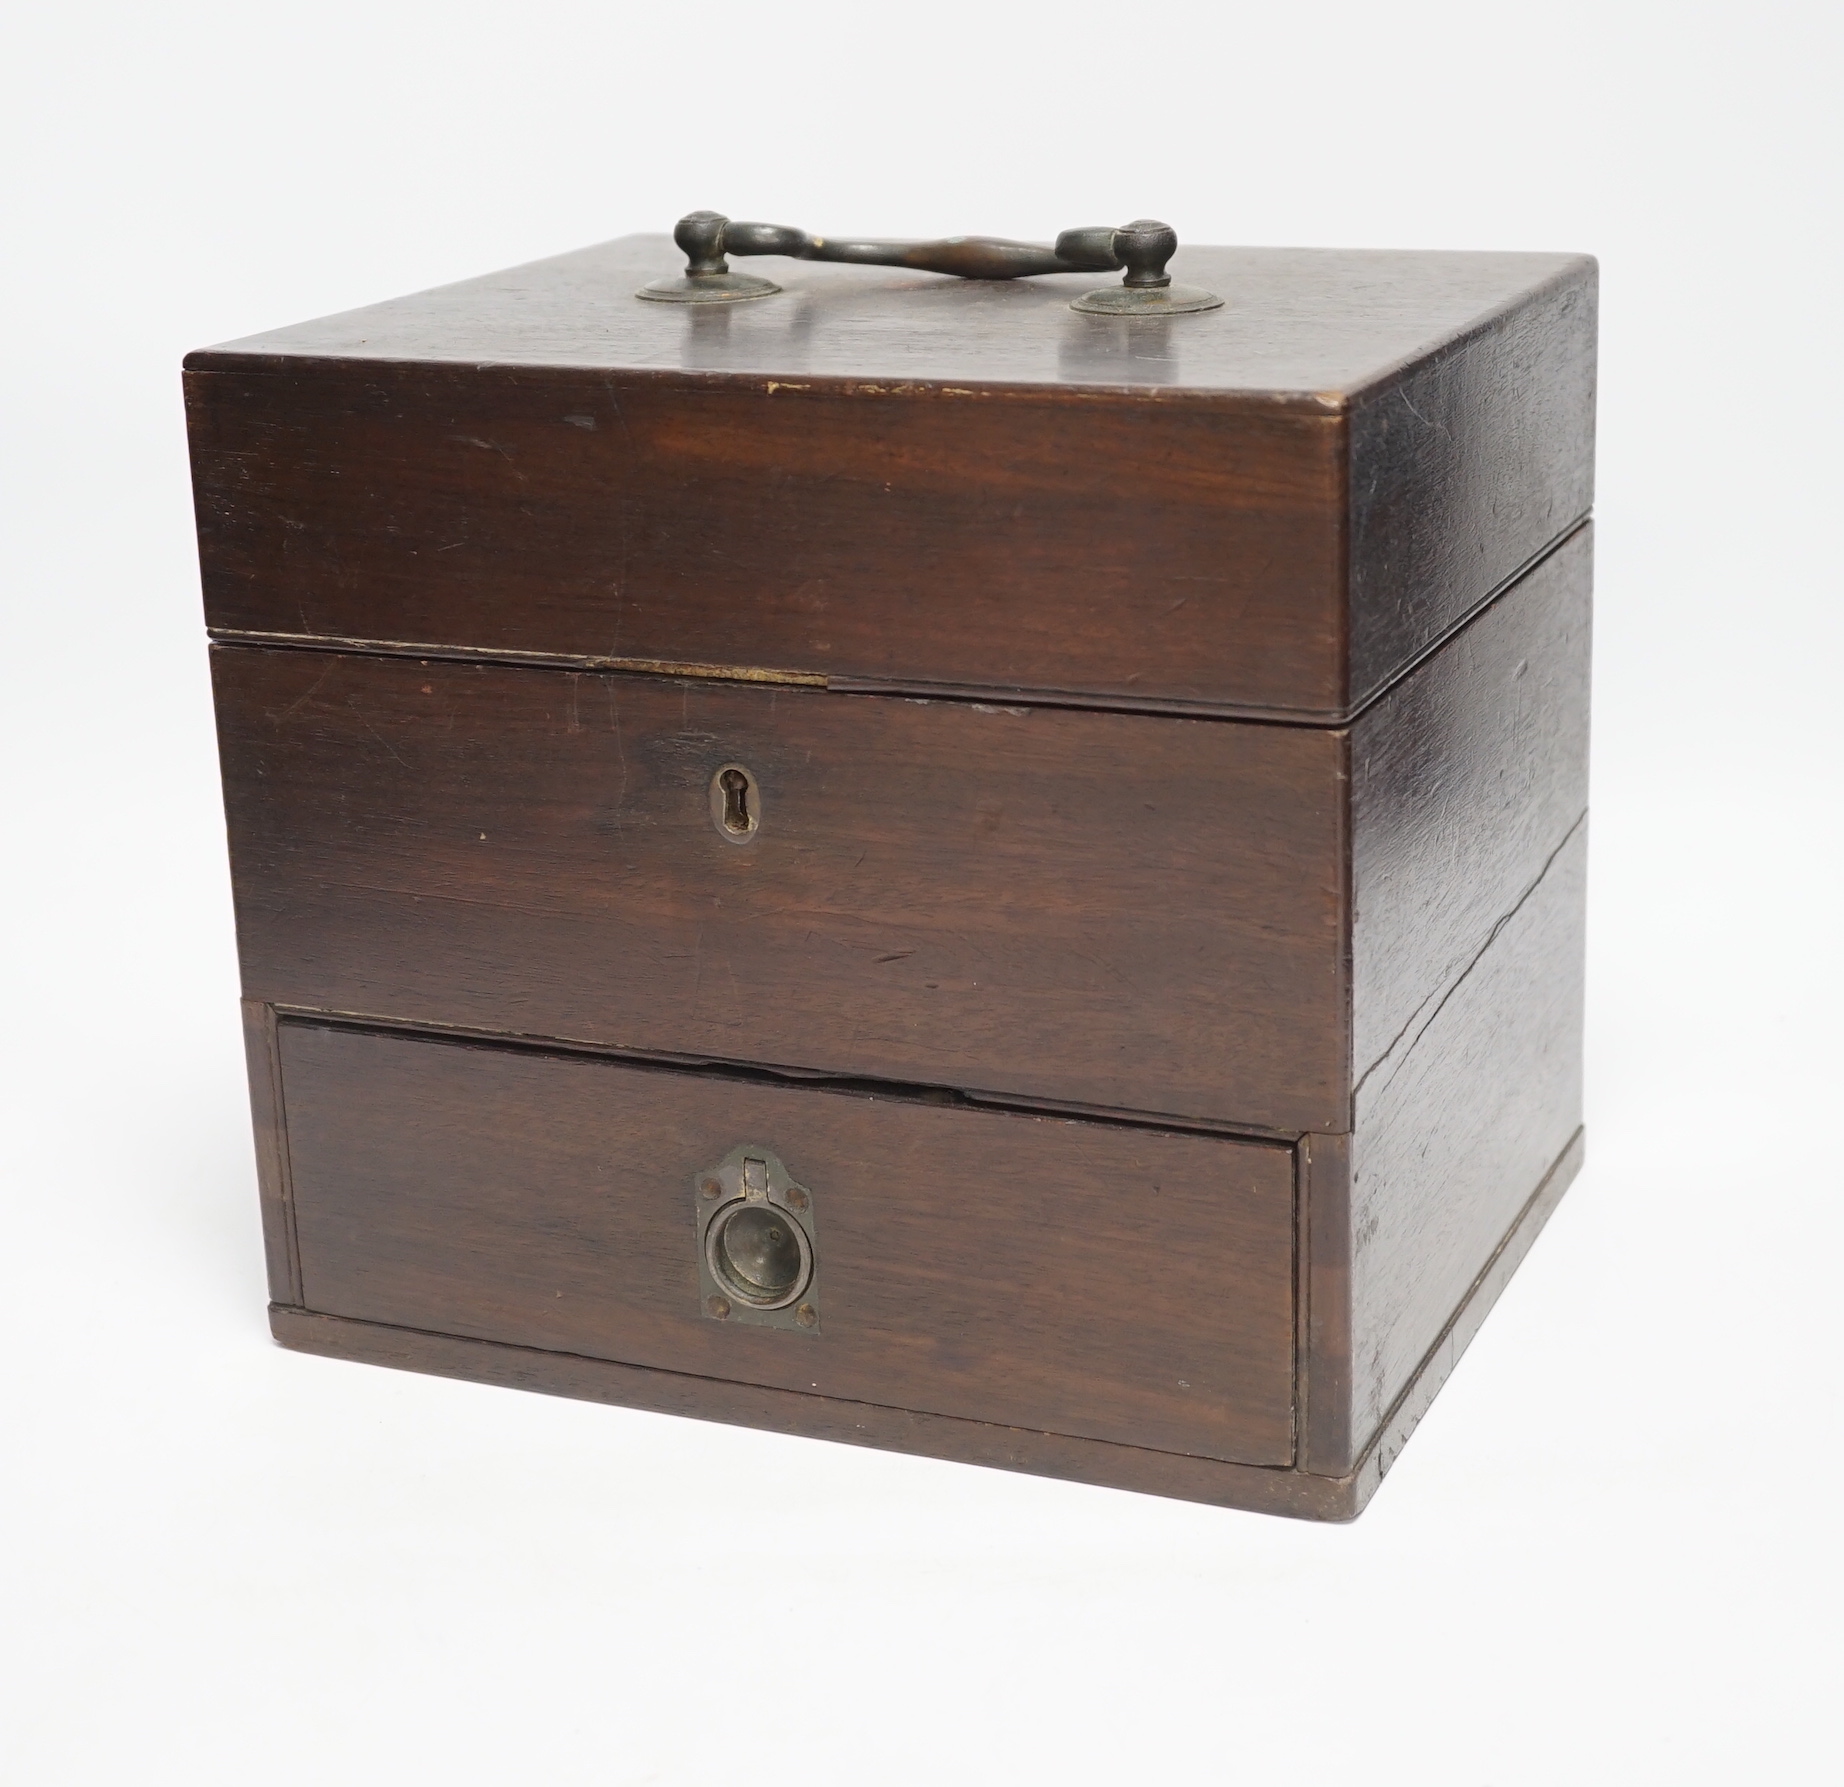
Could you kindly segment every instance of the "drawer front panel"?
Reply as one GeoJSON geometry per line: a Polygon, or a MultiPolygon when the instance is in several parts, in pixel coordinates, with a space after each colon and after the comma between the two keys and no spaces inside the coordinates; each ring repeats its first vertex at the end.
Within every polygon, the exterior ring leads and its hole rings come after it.
{"type": "Polygon", "coordinates": [[[1291,1150],[1276,1144],[899,1100],[293,1021],[279,1028],[293,1201],[305,1304],[314,1311],[803,1392],[1247,1463],[1285,1465],[1293,1458],[1293,1167],[1291,1150]],[[810,1193],[824,1314],[818,1333],[711,1319],[701,1305],[694,1186],[701,1172],[743,1144],[771,1150],[810,1193]]]}
{"type": "Polygon", "coordinates": [[[1346,1127],[1348,1100],[1341,825],[1344,736],[1297,728],[861,696],[807,690],[250,648],[218,648],[214,660],[246,997],[291,1006],[1112,1108],[1202,1117],[1283,1132],[1346,1127]],[[747,770],[758,829],[739,846],[713,818],[712,780],[731,764],[747,770]]]}

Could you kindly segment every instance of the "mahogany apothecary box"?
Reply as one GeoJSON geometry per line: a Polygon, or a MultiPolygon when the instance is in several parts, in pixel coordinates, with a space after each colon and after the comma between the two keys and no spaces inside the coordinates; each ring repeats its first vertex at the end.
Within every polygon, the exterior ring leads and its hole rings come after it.
{"type": "Polygon", "coordinates": [[[1594,262],[1563,255],[1182,248],[1171,269],[1222,305],[1072,309],[1105,272],[966,279],[913,270],[988,251],[962,241],[893,267],[813,259],[816,239],[732,227],[734,241],[793,243],[758,299],[653,303],[638,289],[737,278],[646,235],[191,355],[186,381],[276,1337],[303,1350],[1240,1506],[1336,1520],[1359,1510],[1577,1169],[1579,1130],[1595,302],[1594,262]]]}

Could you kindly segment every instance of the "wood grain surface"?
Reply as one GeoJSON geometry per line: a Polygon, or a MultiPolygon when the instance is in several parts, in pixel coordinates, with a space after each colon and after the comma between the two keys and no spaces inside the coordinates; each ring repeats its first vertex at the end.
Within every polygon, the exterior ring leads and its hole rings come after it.
{"type": "Polygon", "coordinates": [[[280,1034],[304,1305],[325,1314],[1245,1463],[1286,1464],[1293,1460],[1293,1162],[1290,1148],[1120,1124],[1080,1123],[284,1021],[280,1034]],[[711,1320],[701,1311],[691,1190],[697,1175],[744,1143],[767,1146],[812,1193],[826,1308],[818,1336],[711,1320]]]}
{"type": "Polygon", "coordinates": [[[295,1242],[280,1058],[275,1009],[260,1002],[244,1001],[242,1009],[245,1050],[267,1275],[272,1302],[299,1303],[301,1298],[300,1272],[295,1242]]]}
{"type": "Polygon", "coordinates": [[[190,357],[188,395],[207,620],[216,632],[634,665],[706,666],[901,687],[945,686],[1338,721],[1537,557],[1588,510],[1592,470],[1594,266],[1580,257],[1190,250],[1233,303],[1222,312],[1146,325],[1073,315],[1051,283],[997,288],[816,266],[795,269],[790,295],[735,315],[686,316],[624,297],[661,246],[637,239],[190,357]]]}
{"type": "Polygon", "coordinates": [[[263,363],[278,359],[580,369],[807,377],[906,386],[952,384],[963,376],[987,385],[1365,396],[1409,366],[1460,348],[1542,290],[1580,285],[1595,269],[1588,256],[1558,253],[1182,246],[1171,267],[1176,280],[1208,286],[1227,300],[1219,311],[1181,318],[1125,320],[1070,312],[1069,301],[1099,283],[1094,275],[970,282],[894,269],[758,258],[749,263],[784,285],[783,302],[687,308],[637,302],[631,293],[682,257],[664,234],[640,234],[205,349],[215,360],[263,363]]]}
{"type": "Polygon", "coordinates": [[[1582,1154],[1579,1134],[1534,1192],[1371,1442],[1349,1471],[1337,1477],[1298,1469],[1255,1467],[1062,1435],[691,1375],[313,1313],[297,1307],[272,1306],[271,1329],[280,1344],[306,1353],[738,1425],[1317,1521],[1348,1521],[1362,1511],[1578,1171],[1582,1154]]]}
{"type": "Polygon", "coordinates": [[[1578,1129],[1516,1218],[1381,1419],[1364,1448],[1353,1474],[1360,1482],[1373,1472],[1378,1480],[1387,1473],[1548,1222],[1585,1161],[1586,1131],[1578,1129]]]}
{"type": "Polygon", "coordinates": [[[1352,1520],[1379,1484],[1381,1472],[1372,1466],[1339,1481],[1278,1467],[1251,1466],[1058,1434],[765,1387],[367,1322],[278,1306],[270,1311],[273,1336],[289,1349],[322,1356],[796,1435],[1316,1521],[1352,1520]]]}
{"type": "Polygon", "coordinates": [[[1352,1437],[1352,1335],[1351,1258],[1355,1240],[1351,1225],[1350,1133],[1303,1135],[1297,1146],[1296,1168],[1301,1217],[1300,1314],[1302,1368],[1298,1390],[1299,1463],[1302,1469],[1337,1478],[1349,1473],[1358,1454],[1352,1437]]]}
{"type": "Polygon", "coordinates": [[[1354,401],[1349,412],[1349,700],[1354,706],[1369,698],[1497,584],[1539,553],[1588,513],[1593,498],[1598,293],[1591,270],[1550,284],[1463,341],[1414,363],[1354,401]]]}
{"type": "Polygon", "coordinates": [[[1356,1085],[1413,1035],[1415,1027],[1466,971],[1497,925],[1527,893],[1587,807],[1592,530],[1584,528],[1360,718],[1351,730],[1352,1056],[1356,1085]]]}
{"type": "Polygon", "coordinates": [[[1312,1469],[1339,1476],[1363,1453],[1511,1228],[1530,1193],[1580,1130],[1586,817],[1571,831],[1538,882],[1501,922],[1475,961],[1358,1090],[1351,1136],[1307,1139],[1308,1324],[1307,1457],[1312,1469]]]}
{"type": "Polygon", "coordinates": [[[1596,269],[1582,257],[1184,249],[1173,271],[1228,298],[1209,314],[1140,324],[1069,312],[1089,277],[977,285],[866,268],[771,264],[785,296],[739,308],[676,310],[630,297],[673,259],[663,238],[636,238],[191,356],[187,390],[276,1334],[291,1346],[1321,1518],[1349,1518],[1367,1499],[1578,1164],[1596,269]],[[772,1149],[814,1188],[826,1308],[820,1334],[711,1321],[700,1308],[690,1179],[747,1140],[772,1149]],[[720,834],[712,777],[744,767],[757,830],[741,845],[720,834]]]}
{"type": "Polygon", "coordinates": [[[1349,1093],[1344,951],[1344,737],[1311,729],[934,702],[638,677],[225,647],[213,654],[245,996],[284,1005],[1211,1119],[1282,1132],[1345,1126],[1349,1093]],[[710,778],[730,762],[748,765],[761,787],[761,829],[747,846],[726,842],[709,816],[710,778]]]}

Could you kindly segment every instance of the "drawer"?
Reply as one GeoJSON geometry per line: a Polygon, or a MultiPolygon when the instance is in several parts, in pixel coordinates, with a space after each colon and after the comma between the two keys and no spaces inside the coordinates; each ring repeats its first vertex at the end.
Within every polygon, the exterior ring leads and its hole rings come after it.
{"type": "Polygon", "coordinates": [[[287,1007],[964,1090],[1008,1098],[1202,1118],[1279,1133],[1345,1128],[1348,1114],[1343,733],[1287,726],[926,700],[732,683],[246,647],[213,652],[245,996],[287,1007]],[[732,842],[713,811],[713,782],[727,769],[745,772],[746,841],[732,842]]]}
{"type": "MultiPolygon", "coordinates": [[[[1294,1457],[1294,1156],[1279,1144],[821,1089],[568,1055],[284,1019],[279,1053],[302,1301],[309,1310],[376,1323],[1234,1462],[1284,1466],[1294,1457]],[[699,1182],[738,1159],[771,1162],[777,1185],[801,1187],[810,1326],[709,1314],[709,1228],[699,1182]]],[[[710,1211],[736,1211],[734,1176],[710,1211]]]]}

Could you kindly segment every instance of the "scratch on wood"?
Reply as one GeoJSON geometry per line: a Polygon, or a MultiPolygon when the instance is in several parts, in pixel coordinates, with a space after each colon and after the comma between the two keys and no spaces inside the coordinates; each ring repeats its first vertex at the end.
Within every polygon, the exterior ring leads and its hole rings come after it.
{"type": "MultiPolygon", "coordinates": [[[[1397,1071],[1413,1052],[1414,1045],[1433,1023],[1441,1011],[1488,953],[1502,932],[1515,918],[1545,880],[1549,872],[1587,818],[1585,811],[1579,816],[1547,858],[1535,878],[1514,903],[1494,924],[1485,940],[1458,975],[1434,998],[1424,1000],[1382,1052],[1356,1081],[1352,1091],[1352,1108],[1373,1074],[1388,1061],[1412,1029],[1416,1036],[1398,1064],[1397,1071]],[[1428,1012],[1425,1021],[1420,1021],[1423,1012],[1428,1012]]],[[[1395,1078],[1393,1071],[1379,1090],[1379,1096],[1395,1078]]]]}
{"type": "Polygon", "coordinates": [[[338,665],[330,662],[327,666],[299,698],[275,717],[274,723],[279,725],[291,718],[298,711],[308,703],[338,665]]]}

